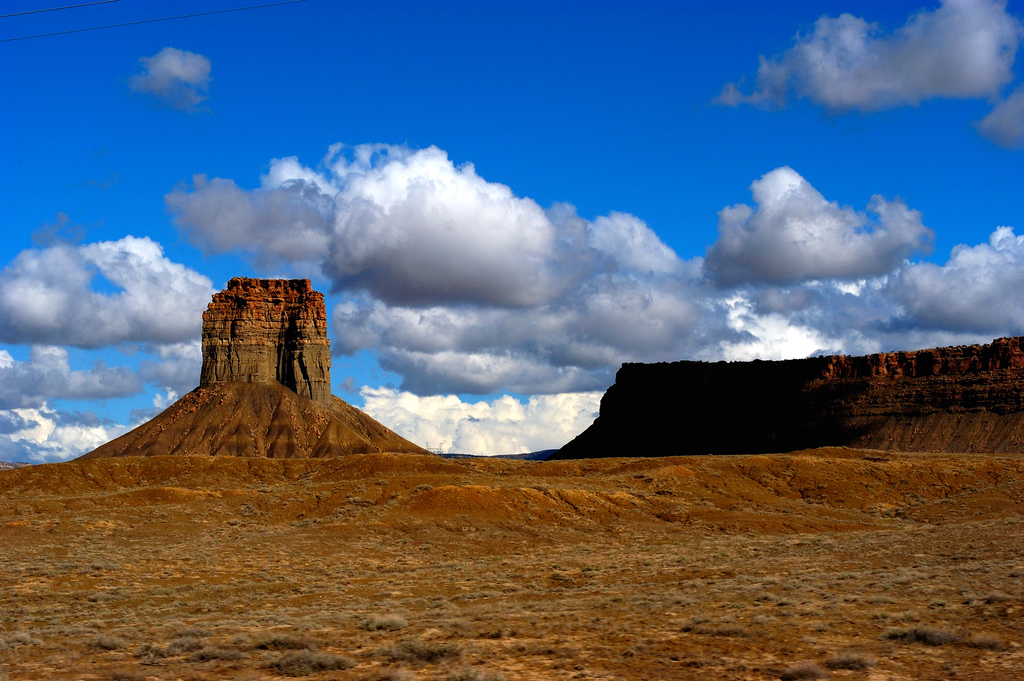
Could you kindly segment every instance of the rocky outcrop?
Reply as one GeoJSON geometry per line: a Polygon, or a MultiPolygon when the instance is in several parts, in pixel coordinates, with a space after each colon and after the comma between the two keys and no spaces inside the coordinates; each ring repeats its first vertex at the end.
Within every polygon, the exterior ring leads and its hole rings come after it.
{"type": "Polygon", "coordinates": [[[558,451],[552,458],[782,452],[829,445],[924,452],[1024,452],[1024,338],[1001,338],[988,345],[964,346],[863,356],[827,356],[799,360],[707,363],[690,361],[656,364],[624,364],[601,402],[600,415],[589,429],[558,451]]]}
{"type": "Polygon", "coordinates": [[[331,402],[330,351],[323,294],[312,289],[309,279],[281,280],[234,278],[229,281],[227,289],[216,294],[203,315],[201,388],[230,382],[268,384],[276,381],[300,395],[329,406],[331,402]]]}
{"type": "Polygon", "coordinates": [[[430,454],[330,393],[330,354],[323,294],[313,290],[309,280],[271,280],[232,278],[226,290],[216,294],[203,316],[203,363],[200,385],[148,422],[81,457],[85,459],[133,456],[223,456],[281,458],[327,458],[347,455],[388,452],[430,454]]]}

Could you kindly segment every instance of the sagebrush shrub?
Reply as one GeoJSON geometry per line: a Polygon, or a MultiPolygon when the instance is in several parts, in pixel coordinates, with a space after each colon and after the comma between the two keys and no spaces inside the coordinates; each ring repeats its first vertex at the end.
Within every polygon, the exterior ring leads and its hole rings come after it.
{"type": "Polygon", "coordinates": [[[306,639],[298,638],[284,634],[272,634],[260,638],[254,643],[253,647],[257,649],[266,650],[291,650],[314,649],[317,647],[316,642],[306,639]]]}
{"type": "Polygon", "coordinates": [[[832,656],[827,659],[825,665],[828,669],[864,670],[868,669],[878,663],[875,659],[869,656],[851,652],[844,652],[832,656]]]}
{"type": "Polygon", "coordinates": [[[402,629],[409,625],[408,620],[400,615],[392,614],[387,614],[383,615],[374,615],[367,618],[360,622],[359,627],[365,630],[372,631],[381,630],[394,631],[402,629]]]}
{"type": "Polygon", "coordinates": [[[431,642],[426,642],[416,639],[408,639],[396,644],[384,646],[377,650],[377,654],[383,657],[390,662],[407,661],[411,662],[434,663],[445,658],[461,656],[462,650],[460,645],[431,642]]]}
{"type": "Polygon", "coordinates": [[[350,658],[326,653],[304,650],[287,653],[270,665],[273,670],[282,675],[294,677],[311,675],[321,671],[344,670],[355,666],[356,662],[350,658]]]}
{"type": "Polygon", "coordinates": [[[953,631],[927,627],[914,627],[909,629],[889,629],[884,634],[884,638],[891,640],[899,640],[912,643],[920,643],[931,646],[939,646],[961,642],[962,638],[959,634],[953,631]]]}
{"type": "Polygon", "coordinates": [[[88,647],[94,650],[101,651],[109,651],[122,649],[127,646],[127,643],[119,637],[105,634],[96,637],[89,642],[88,647]]]}

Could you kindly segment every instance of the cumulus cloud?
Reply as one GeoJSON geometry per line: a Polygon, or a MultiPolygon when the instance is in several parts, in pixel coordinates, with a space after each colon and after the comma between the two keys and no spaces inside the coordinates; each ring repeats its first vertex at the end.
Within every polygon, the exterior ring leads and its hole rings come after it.
{"type": "Polygon", "coordinates": [[[954,248],[948,261],[942,266],[931,263],[916,263],[909,265],[894,276],[890,284],[891,295],[906,309],[907,317],[915,326],[931,329],[988,334],[1024,333],[1024,301],[1020,294],[1024,287],[1024,236],[1016,236],[1011,227],[999,227],[991,234],[988,243],[973,246],[961,245],[954,248]]]}
{"type": "Polygon", "coordinates": [[[123,367],[108,367],[98,361],[89,371],[72,371],[68,361],[68,350],[53,346],[33,346],[28,362],[16,362],[6,350],[0,350],[0,409],[16,407],[32,408],[39,407],[51,398],[76,399],[88,400],[130,396],[141,391],[142,382],[135,372],[123,367]]]}
{"type": "Polygon", "coordinates": [[[525,404],[508,395],[490,401],[464,402],[454,395],[421,397],[408,392],[400,392],[387,388],[362,388],[361,393],[365,401],[365,412],[421,445],[445,451],[483,455],[512,454],[557,448],[569,441],[592,423],[598,412],[602,392],[574,393],[531,397],[525,404]]]}
{"type": "Polygon", "coordinates": [[[743,95],[738,84],[727,84],[715,102],[733,106],[745,103],[770,108],[782,108],[791,95],[808,99],[835,112],[854,110],[869,111],[917,103],[932,98],[993,98],[1014,78],[1012,68],[1022,32],[1021,22],[1007,12],[1005,0],[945,0],[937,10],[914,13],[903,26],[888,34],[877,25],[848,14],[820,17],[809,34],[796,36],[794,45],[778,57],[760,58],[755,91],[743,95]]]}
{"type": "Polygon", "coordinates": [[[166,206],[190,240],[207,253],[221,253],[238,250],[254,253],[258,268],[269,269],[283,263],[295,263],[309,267],[316,266],[329,250],[331,235],[330,217],[333,209],[333,199],[321,191],[318,184],[299,179],[289,180],[280,186],[270,186],[251,192],[239,188],[234,181],[195,175],[190,187],[178,188],[165,197],[166,206]]]}
{"type": "MultiPolygon", "coordinates": [[[[873,197],[863,211],[827,199],[791,167],[773,169],[751,185],[753,204],[726,206],[719,214],[719,236],[704,258],[681,259],[639,217],[615,212],[586,221],[567,203],[544,208],[501,185],[481,178],[470,164],[455,166],[441,150],[370,145],[334,148],[318,167],[307,167],[294,158],[273,160],[256,190],[241,189],[230,179],[201,180],[168,194],[167,206],[188,238],[211,252],[249,252],[256,262],[321,271],[330,278],[338,301],[332,311],[333,351],[340,354],[373,353],[381,367],[402,377],[399,390],[415,395],[519,393],[538,396],[600,390],[610,384],[621,362],[702,359],[786,358],[833,352],[859,353],[971,338],[985,325],[947,306],[948,320],[936,322],[923,280],[932,270],[909,259],[931,247],[932,235],[921,215],[898,198],[873,197]]],[[[952,282],[957,259],[939,270],[952,282]]],[[[183,381],[160,383],[181,393],[188,388],[183,381]]],[[[189,367],[198,368],[198,349],[189,367]]]]}
{"type": "Polygon", "coordinates": [[[199,337],[202,312],[214,291],[208,278],[165,257],[161,246],[148,238],[127,236],[119,240],[79,245],[57,244],[47,248],[22,251],[0,274],[0,342],[63,345],[91,348],[125,342],[176,343],[199,337]],[[98,288],[116,289],[110,293],[99,292],[98,288]]]}
{"type": "Polygon", "coordinates": [[[978,131],[984,136],[1000,146],[1011,149],[1019,149],[1024,148],[1024,87],[1020,87],[1009,96],[997,104],[989,114],[975,124],[978,131]]]}
{"type": "Polygon", "coordinates": [[[145,382],[154,384],[179,395],[189,392],[199,384],[202,362],[201,343],[199,339],[187,342],[150,346],[146,347],[151,353],[156,355],[156,360],[143,359],[140,363],[138,371],[145,382]]]}
{"type": "Polygon", "coordinates": [[[754,359],[773,360],[806,357],[818,354],[829,354],[829,348],[841,347],[841,342],[827,337],[818,329],[803,325],[789,316],[778,312],[758,312],[748,297],[738,294],[723,301],[728,326],[739,333],[738,339],[723,340],[719,347],[721,358],[727,361],[749,361],[754,359]]]}
{"type": "Polygon", "coordinates": [[[170,47],[166,47],[153,56],[141,58],[142,72],[129,77],[128,84],[131,91],[150,95],[173,108],[185,111],[194,111],[198,105],[207,99],[207,92],[210,80],[211,64],[210,60],[202,55],[170,47]]]}
{"type": "Polygon", "coordinates": [[[619,362],[676,355],[685,347],[698,315],[691,292],[700,276],[700,261],[682,261],[641,219],[618,211],[587,222],[567,203],[544,209],[531,199],[516,196],[509,187],[480,178],[471,164],[457,166],[437,147],[419,150],[382,145],[334,146],[317,169],[306,167],[293,158],[273,160],[258,189],[245,191],[229,179],[198,180],[167,195],[167,206],[188,238],[210,252],[249,251],[258,264],[319,268],[347,298],[333,310],[334,351],[348,354],[368,349],[377,352],[383,368],[403,374],[402,388],[423,394],[446,392],[489,393],[505,389],[530,394],[590,390],[606,385],[619,362]]]}
{"type": "Polygon", "coordinates": [[[268,266],[281,262],[319,266],[338,289],[362,289],[389,303],[408,304],[461,301],[510,307],[537,304],[571,287],[573,271],[559,265],[563,255],[572,255],[586,236],[578,221],[553,222],[535,201],[515,196],[507,186],[482,179],[470,163],[456,167],[442,150],[432,147],[416,151],[400,146],[364,145],[352,148],[334,145],[318,171],[303,167],[295,158],[275,159],[257,191],[240,190],[232,180],[195,178],[191,187],[180,188],[166,196],[166,205],[190,240],[211,253],[238,250],[254,252],[259,265],[268,266]]]}
{"type": "Polygon", "coordinates": [[[13,424],[15,426],[1,429],[9,432],[0,432],[0,459],[8,461],[22,461],[32,463],[43,463],[63,461],[80,456],[90,451],[127,431],[128,427],[97,417],[94,413],[60,412],[44,404],[36,408],[0,409],[0,424],[13,424]]]}
{"type": "Polygon", "coordinates": [[[614,262],[621,270],[643,274],[669,274],[679,272],[684,266],[674,251],[663,243],[657,235],[641,220],[634,216],[613,211],[610,215],[597,217],[590,226],[590,242],[595,249],[614,262]]]}
{"type": "Polygon", "coordinates": [[[719,238],[707,253],[705,269],[711,279],[723,287],[752,282],[784,283],[812,279],[860,279],[890,272],[913,252],[930,248],[933,232],[923,225],[920,213],[910,209],[899,199],[889,201],[878,195],[872,197],[868,210],[875,218],[827,200],[792,168],[782,167],[767,173],[750,186],[757,207],[741,204],[728,207],[719,212],[719,238]]]}
{"type": "Polygon", "coordinates": [[[392,306],[375,299],[352,300],[335,307],[332,318],[336,352],[353,353],[363,349],[377,350],[382,367],[403,376],[402,388],[421,394],[452,392],[484,394],[504,390],[533,394],[597,389],[607,386],[622,361],[655,361],[684,354],[694,340],[692,333],[701,313],[694,301],[694,285],[678,279],[651,281],[624,275],[607,274],[595,277],[565,297],[540,306],[513,309],[460,306],[433,306],[422,308],[392,306]]]}

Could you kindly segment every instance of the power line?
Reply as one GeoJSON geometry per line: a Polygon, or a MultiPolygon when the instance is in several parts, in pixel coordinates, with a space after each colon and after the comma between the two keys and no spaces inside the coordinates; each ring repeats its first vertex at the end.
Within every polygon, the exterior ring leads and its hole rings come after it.
{"type": "Polygon", "coordinates": [[[7,14],[0,15],[0,19],[5,18],[39,13],[64,10],[103,4],[122,1],[120,0],[95,0],[97,1],[59,7],[31,10],[7,14]]]}
{"type": "Polygon", "coordinates": [[[12,38],[0,39],[0,43],[2,43],[83,32],[166,21],[203,16],[243,11],[247,10],[305,2],[309,0],[284,0],[284,1],[234,8],[167,17],[134,21],[130,22],[62,31],[12,38]]]}

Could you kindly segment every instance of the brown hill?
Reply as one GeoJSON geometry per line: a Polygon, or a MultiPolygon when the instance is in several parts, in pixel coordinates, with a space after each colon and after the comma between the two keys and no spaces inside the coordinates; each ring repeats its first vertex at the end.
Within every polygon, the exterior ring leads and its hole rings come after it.
{"type": "Polygon", "coordinates": [[[428,453],[424,449],[406,440],[359,410],[332,395],[330,407],[299,395],[281,385],[232,382],[197,388],[176,402],[150,421],[85,455],[83,459],[131,456],[161,456],[166,455],[289,458],[326,458],[358,453],[389,452],[428,453]]]}
{"type": "Polygon", "coordinates": [[[1024,452],[1024,351],[1021,338],[1004,338],[987,345],[962,346],[907,352],[883,353],[859,357],[829,356],[796,360],[710,363],[689,361],[655,364],[624,364],[602,400],[600,414],[591,427],[552,456],[553,460],[605,456],[723,454],[779,452],[822,446],[844,446],[903,451],[940,452],[1024,452]]]}

